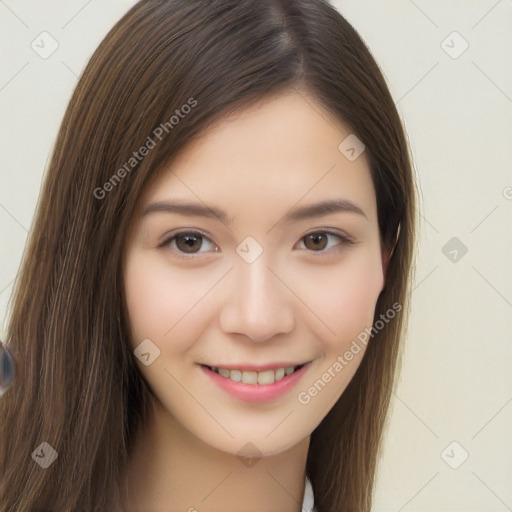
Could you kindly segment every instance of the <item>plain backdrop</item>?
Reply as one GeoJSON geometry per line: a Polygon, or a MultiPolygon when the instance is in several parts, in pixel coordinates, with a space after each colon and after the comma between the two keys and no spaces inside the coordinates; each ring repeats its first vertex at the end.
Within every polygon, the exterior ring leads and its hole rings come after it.
{"type": "MultiPolygon", "coordinates": [[[[421,198],[421,227],[411,320],[407,337],[400,383],[395,394],[377,482],[374,512],[480,511],[493,512],[512,510],[512,345],[512,273],[511,268],[512,234],[512,0],[392,0],[339,0],[332,3],[358,30],[383,70],[410,139],[421,198]]],[[[31,223],[42,179],[63,114],[77,79],[91,54],[112,25],[135,3],[130,0],[48,0],[42,3],[25,0],[0,0],[0,104],[1,110],[0,159],[0,335],[5,332],[6,309],[31,223]]]]}

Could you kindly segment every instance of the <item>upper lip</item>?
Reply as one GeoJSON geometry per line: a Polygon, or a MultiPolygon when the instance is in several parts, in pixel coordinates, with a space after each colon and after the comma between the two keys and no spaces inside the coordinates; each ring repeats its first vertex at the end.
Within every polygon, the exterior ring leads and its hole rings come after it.
{"type": "Polygon", "coordinates": [[[299,363],[293,362],[277,362],[263,365],[245,364],[204,364],[204,366],[219,368],[230,370],[253,371],[259,372],[267,370],[276,370],[280,368],[284,368],[293,367],[304,365],[309,362],[303,362],[299,363]]]}

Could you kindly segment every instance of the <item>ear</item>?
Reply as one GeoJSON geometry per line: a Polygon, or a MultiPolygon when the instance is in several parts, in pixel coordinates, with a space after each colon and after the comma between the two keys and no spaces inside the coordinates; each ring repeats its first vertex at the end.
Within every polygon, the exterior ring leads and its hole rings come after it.
{"type": "Polygon", "coordinates": [[[392,248],[390,249],[383,250],[381,258],[382,260],[382,267],[384,279],[383,280],[383,287],[381,291],[384,289],[386,281],[387,272],[390,260],[393,254],[398,241],[399,236],[400,232],[400,222],[397,229],[396,238],[392,248]]]}
{"type": "Polygon", "coordinates": [[[384,284],[386,279],[389,262],[393,251],[386,250],[382,252],[382,258],[381,256],[382,262],[382,268],[384,279],[384,284]]]}

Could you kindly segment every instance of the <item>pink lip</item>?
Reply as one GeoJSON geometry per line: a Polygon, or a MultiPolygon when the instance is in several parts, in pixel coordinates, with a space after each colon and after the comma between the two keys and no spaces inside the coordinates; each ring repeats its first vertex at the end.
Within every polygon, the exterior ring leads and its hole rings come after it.
{"type": "Polygon", "coordinates": [[[293,387],[302,377],[309,368],[310,363],[307,363],[300,369],[278,381],[267,385],[257,385],[245,384],[240,382],[236,382],[224,377],[205,366],[201,365],[202,371],[217,385],[223,390],[235,397],[248,402],[261,402],[273,399],[283,394],[293,387]]]}

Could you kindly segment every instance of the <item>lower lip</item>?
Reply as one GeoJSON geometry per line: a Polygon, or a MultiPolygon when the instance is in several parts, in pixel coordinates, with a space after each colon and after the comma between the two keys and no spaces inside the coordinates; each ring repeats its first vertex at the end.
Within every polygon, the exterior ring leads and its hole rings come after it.
{"type": "Polygon", "coordinates": [[[300,369],[278,381],[267,385],[253,385],[240,382],[236,382],[217,373],[211,370],[205,366],[201,366],[202,371],[205,372],[210,379],[223,390],[237,398],[249,402],[262,402],[274,399],[282,395],[292,388],[302,377],[309,368],[310,364],[309,362],[300,369]]]}

